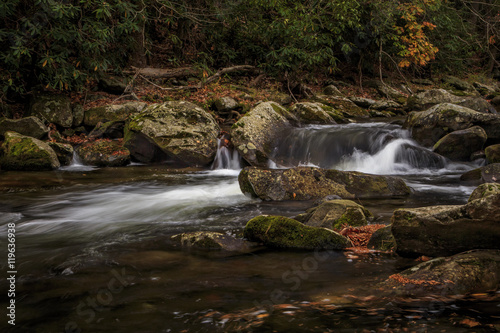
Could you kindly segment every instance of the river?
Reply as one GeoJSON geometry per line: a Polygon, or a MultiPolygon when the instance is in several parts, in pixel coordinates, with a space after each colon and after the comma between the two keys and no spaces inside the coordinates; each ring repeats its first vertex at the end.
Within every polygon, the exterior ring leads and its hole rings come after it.
{"type": "MultiPolygon", "coordinates": [[[[228,151],[220,151],[213,170],[192,169],[173,169],[167,165],[132,165],[121,168],[95,168],[77,164],[52,172],[30,173],[0,172],[0,183],[4,186],[22,186],[25,191],[0,194],[0,236],[4,245],[9,222],[16,224],[16,327],[6,326],[12,332],[311,332],[414,331],[418,332],[447,331],[466,332],[467,328],[459,323],[467,318],[498,326],[500,308],[492,301],[442,301],[438,298],[400,302],[371,296],[373,284],[417,263],[392,254],[374,253],[359,255],[341,252],[307,252],[264,250],[240,255],[182,250],[170,239],[172,235],[190,231],[216,231],[239,237],[247,221],[260,214],[295,216],[311,206],[311,202],[265,202],[242,195],[237,180],[240,166],[238,156],[228,151]]],[[[448,204],[464,204],[474,188],[460,183],[459,176],[481,163],[450,163],[416,144],[400,126],[380,123],[310,126],[296,129],[283,138],[275,149],[271,168],[305,165],[395,175],[403,178],[414,192],[407,198],[361,201],[375,216],[374,223],[388,224],[395,208],[448,204]]],[[[8,280],[0,282],[2,308],[7,305],[8,280]]],[[[7,261],[2,259],[1,271],[8,272],[7,261]]],[[[489,327],[476,329],[487,332],[489,327]]]]}

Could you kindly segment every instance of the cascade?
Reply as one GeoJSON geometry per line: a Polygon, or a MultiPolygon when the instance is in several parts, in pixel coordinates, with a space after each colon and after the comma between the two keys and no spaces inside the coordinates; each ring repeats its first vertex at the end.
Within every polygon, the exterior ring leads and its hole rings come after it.
{"type": "Polygon", "coordinates": [[[212,165],[211,169],[214,170],[226,169],[237,170],[241,169],[240,159],[240,155],[235,149],[231,149],[228,145],[228,140],[224,138],[219,138],[217,142],[218,143],[218,147],[217,151],[216,156],[212,165]]]}

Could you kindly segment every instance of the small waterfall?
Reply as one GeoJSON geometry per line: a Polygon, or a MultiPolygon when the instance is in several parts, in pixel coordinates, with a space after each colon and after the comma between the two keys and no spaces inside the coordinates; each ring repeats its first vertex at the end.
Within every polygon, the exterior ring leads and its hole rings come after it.
{"type": "Polygon", "coordinates": [[[95,168],[97,167],[86,165],[84,165],[82,161],[76,152],[77,151],[74,151],[71,163],[69,165],[61,167],[59,170],[66,171],[89,171],[97,169],[95,168]]]}
{"type": "Polygon", "coordinates": [[[409,132],[395,125],[380,123],[369,123],[367,124],[354,124],[327,126],[310,126],[302,128],[294,129],[283,138],[275,149],[272,160],[279,166],[287,167],[300,166],[313,166],[378,174],[411,173],[419,172],[417,170],[441,169],[447,167],[447,159],[429,150],[418,145],[410,136],[409,132]]]}
{"type": "Polygon", "coordinates": [[[213,170],[229,169],[233,170],[237,170],[241,169],[240,156],[238,152],[234,149],[228,148],[229,142],[225,137],[218,139],[218,146],[217,153],[211,168],[213,170]]]}

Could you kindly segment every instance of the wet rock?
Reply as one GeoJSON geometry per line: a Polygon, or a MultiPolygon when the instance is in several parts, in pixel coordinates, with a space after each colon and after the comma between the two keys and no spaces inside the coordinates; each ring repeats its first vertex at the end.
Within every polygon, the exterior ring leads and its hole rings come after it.
{"type": "Polygon", "coordinates": [[[238,106],[238,104],[233,98],[229,97],[223,97],[218,99],[214,102],[216,109],[220,112],[227,112],[236,109],[238,106]]]}
{"type": "Polygon", "coordinates": [[[124,135],[125,121],[112,121],[105,123],[99,123],[88,135],[90,139],[106,138],[110,139],[114,139],[123,138],[124,135]]]}
{"type": "Polygon", "coordinates": [[[446,90],[442,89],[432,89],[430,90],[426,90],[410,96],[407,101],[407,108],[412,111],[419,111],[424,110],[432,106],[437,104],[448,103],[460,103],[466,99],[452,94],[446,90]]]}
{"type": "Polygon", "coordinates": [[[311,208],[307,210],[305,215],[302,220],[305,225],[316,227],[321,227],[330,229],[339,230],[345,225],[350,226],[363,226],[368,224],[367,220],[374,216],[366,209],[362,206],[350,200],[344,200],[334,200],[325,202],[316,207],[311,208]]]}
{"type": "Polygon", "coordinates": [[[480,126],[475,126],[467,129],[455,131],[446,135],[437,142],[433,147],[433,151],[452,160],[459,161],[470,161],[471,155],[475,152],[481,150],[487,139],[487,134],[480,126]]]}
{"type": "Polygon", "coordinates": [[[358,118],[356,117],[365,118],[369,118],[369,112],[365,109],[358,106],[349,99],[344,97],[334,96],[321,95],[314,97],[314,101],[319,102],[328,106],[332,107],[336,113],[341,113],[342,117],[338,119],[334,117],[334,120],[338,122],[342,122],[344,117],[347,118],[358,118]]]}
{"type": "Polygon", "coordinates": [[[290,120],[295,120],[296,118],[284,108],[278,104],[273,102],[265,102],[258,105],[232,126],[231,133],[232,141],[236,149],[239,153],[250,165],[261,166],[267,166],[268,160],[272,153],[272,149],[276,140],[279,139],[281,133],[285,130],[291,128],[290,120]]]}
{"type": "Polygon", "coordinates": [[[48,142],[49,146],[53,149],[56,154],[61,166],[65,166],[70,164],[73,158],[74,149],[73,148],[70,144],[59,143],[55,142],[48,142]]]}
{"type": "Polygon", "coordinates": [[[335,85],[328,85],[323,89],[323,93],[326,95],[335,96],[343,96],[343,95],[335,85]]]}
{"type": "Polygon", "coordinates": [[[71,127],[73,123],[73,115],[70,98],[63,95],[58,95],[40,94],[34,96],[29,107],[29,114],[38,117],[43,120],[45,120],[49,123],[53,123],[62,127],[71,127]]]}
{"type": "Polygon", "coordinates": [[[351,242],[343,236],[329,229],[307,226],[295,220],[280,216],[269,216],[263,215],[251,219],[246,225],[244,231],[244,237],[251,241],[260,242],[269,247],[276,248],[296,249],[305,250],[339,250],[351,246],[351,242]]]}
{"type": "Polygon", "coordinates": [[[389,251],[394,250],[396,245],[394,237],[392,234],[392,229],[391,224],[374,232],[369,241],[367,245],[368,249],[373,249],[381,251],[389,251]]]}
{"type": "Polygon", "coordinates": [[[128,149],[119,145],[116,141],[100,140],[88,142],[81,145],[74,150],[84,164],[101,167],[115,167],[124,166],[130,163],[130,153],[128,149]]]}
{"type": "Polygon", "coordinates": [[[463,174],[460,178],[461,181],[464,181],[476,183],[500,183],[500,163],[494,163],[478,168],[474,169],[463,174]]]}
{"type": "Polygon", "coordinates": [[[200,231],[196,232],[185,233],[173,236],[172,235],[172,240],[179,243],[184,248],[199,250],[219,250],[223,251],[245,253],[250,252],[256,248],[258,244],[241,239],[240,239],[217,232],[200,231]]]}
{"type": "Polygon", "coordinates": [[[300,122],[304,124],[336,124],[334,118],[343,117],[335,112],[333,108],[320,103],[302,102],[301,103],[297,103],[292,107],[291,111],[300,122]]]}
{"type": "Polygon", "coordinates": [[[289,200],[306,200],[322,198],[328,195],[337,195],[343,198],[374,198],[404,196],[410,194],[410,190],[402,179],[394,177],[364,174],[359,172],[352,172],[305,167],[300,167],[282,170],[275,169],[271,170],[247,167],[240,172],[238,179],[242,192],[261,199],[278,201],[289,200]]]}
{"type": "Polygon", "coordinates": [[[488,162],[489,163],[500,163],[500,144],[495,144],[497,145],[492,145],[487,147],[485,150],[485,155],[488,162]]]}
{"type": "Polygon", "coordinates": [[[4,135],[5,139],[0,151],[0,165],[2,170],[36,171],[51,170],[59,168],[60,164],[55,152],[53,150],[48,144],[35,138],[24,136],[15,132],[7,131],[4,135]]]}
{"type": "Polygon", "coordinates": [[[350,100],[358,106],[364,108],[369,108],[376,103],[376,101],[372,99],[360,97],[355,97],[355,96],[353,97],[349,97],[350,100]]]}
{"type": "Polygon", "coordinates": [[[458,105],[447,103],[436,105],[425,111],[419,112],[411,112],[408,116],[403,127],[410,130],[414,139],[423,145],[428,147],[432,146],[441,138],[445,135],[454,131],[459,130],[466,129],[473,126],[479,126],[483,128],[488,136],[488,140],[496,141],[500,141],[500,116],[498,115],[481,113],[458,105]]]}
{"type": "Polygon", "coordinates": [[[379,286],[401,296],[412,297],[422,297],[430,295],[436,295],[447,296],[468,294],[475,293],[482,293],[498,289],[500,282],[500,251],[496,250],[474,250],[454,255],[448,258],[440,257],[421,263],[402,272],[391,276],[379,286]]]}
{"type": "Polygon", "coordinates": [[[100,79],[99,82],[99,89],[105,92],[112,93],[110,94],[120,95],[124,93],[127,87],[127,80],[123,78],[114,77],[112,76],[108,76],[110,77],[105,77],[100,79]]]}
{"type": "Polygon", "coordinates": [[[114,105],[108,105],[92,108],[85,111],[84,118],[84,122],[83,120],[85,126],[94,127],[100,122],[119,121],[125,121],[130,117],[142,111],[148,104],[141,102],[129,102],[124,104],[114,105]]]}
{"type": "Polygon", "coordinates": [[[214,118],[206,111],[190,102],[180,101],[172,101],[161,104],[150,105],[139,114],[131,118],[125,129],[125,145],[130,151],[134,159],[143,162],[153,162],[166,156],[192,166],[205,166],[212,162],[217,150],[217,139],[220,129],[214,118]]]}
{"type": "Polygon", "coordinates": [[[471,202],[475,200],[484,198],[491,195],[496,195],[500,193],[500,184],[496,183],[487,183],[479,185],[474,191],[473,191],[468,200],[468,202],[471,202]]]}
{"type": "Polygon", "coordinates": [[[436,206],[417,208],[397,209],[391,218],[392,230],[397,246],[397,253],[403,256],[416,257],[421,255],[432,256],[450,255],[473,249],[500,249],[500,244],[498,240],[500,233],[500,193],[496,193],[469,202],[465,205],[451,206],[436,206]]]}
{"type": "Polygon", "coordinates": [[[42,139],[46,137],[49,131],[49,128],[43,124],[43,122],[38,118],[33,116],[17,119],[0,118],[0,136],[3,136],[7,131],[11,131],[16,132],[20,134],[32,137],[39,139],[42,139]]]}

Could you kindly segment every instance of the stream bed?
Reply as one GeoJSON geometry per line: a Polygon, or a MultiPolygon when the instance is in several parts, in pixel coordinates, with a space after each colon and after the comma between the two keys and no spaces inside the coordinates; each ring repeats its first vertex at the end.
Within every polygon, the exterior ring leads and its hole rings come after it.
{"type": "MultiPolygon", "coordinates": [[[[417,262],[386,253],[351,254],[342,252],[304,252],[265,250],[239,255],[227,255],[217,252],[198,252],[179,249],[170,239],[172,235],[193,231],[216,231],[240,237],[247,221],[260,214],[295,216],[310,208],[313,202],[265,202],[247,197],[239,189],[237,155],[220,152],[216,170],[173,169],[167,165],[133,165],[121,168],[94,168],[77,164],[57,171],[36,173],[0,172],[0,187],[23,188],[22,192],[0,193],[0,237],[5,259],[7,224],[16,224],[16,326],[12,327],[2,320],[9,332],[364,332],[469,332],[493,332],[500,327],[500,303],[486,298],[443,300],[437,294],[425,300],[391,300],[377,296],[372,286],[417,262]]],[[[276,148],[270,167],[289,167],[304,165],[395,175],[403,178],[414,192],[406,198],[360,200],[375,216],[373,223],[388,224],[393,211],[398,208],[465,203],[474,187],[459,183],[459,176],[481,163],[455,164],[437,157],[411,140],[407,132],[396,125],[369,123],[331,126],[310,126],[298,129],[282,140],[276,148]]],[[[6,309],[8,284],[4,278],[0,283],[0,305],[6,309]]],[[[8,272],[6,259],[0,260],[2,272],[8,272]]]]}

